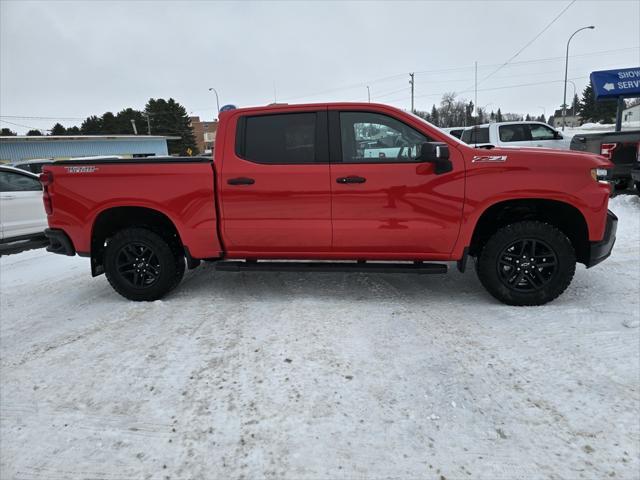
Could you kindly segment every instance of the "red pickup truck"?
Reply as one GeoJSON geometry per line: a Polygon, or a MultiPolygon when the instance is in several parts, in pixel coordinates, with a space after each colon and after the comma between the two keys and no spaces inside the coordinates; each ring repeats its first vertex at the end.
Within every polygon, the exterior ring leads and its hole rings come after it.
{"type": "Polygon", "coordinates": [[[221,113],[214,157],[70,160],[46,166],[42,175],[50,252],[90,257],[93,276],[104,273],[116,292],[132,300],[157,300],[179,284],[186,266],[193,269],[203,260],[215,261],[217,270],[316,271],[446,273],[446,262],[456,261],[458,269],[464,272],[468,256],[475,257],[478,279],[495,298],[512,305],[539,305],[553,300],[570,285],[577,261],[591,267],[608,257],[615,241],[617,218],[607,210],[610,187],[605,180],[612,163],[599,155],[535,148],[474,149],[414,115],[389,106],[365,103],[334,103],[328,104],[284,105],[236,109],[221,113]]]}

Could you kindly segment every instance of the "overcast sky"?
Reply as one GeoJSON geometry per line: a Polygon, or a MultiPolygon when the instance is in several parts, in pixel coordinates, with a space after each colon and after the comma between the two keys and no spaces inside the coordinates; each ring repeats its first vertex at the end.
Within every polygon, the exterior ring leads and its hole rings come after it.
{"type": "MultiPolygon", "coordinates": [[[[571,41],[569,75],[581,92],[592,70],[640,66],[640,1],[576,1],[557,21],[507,66],[487,77],[535,37],[571,2],[567,0],[547,1],[414,1],[344,2],[330,1],[298,2],[128,1],[58,1],[0,0],[0,125],[23,133],[26,129],[7,122],[47,129],[59,118],[65,126],[81,123],[64,117],[81,117],[129,107],[141,109],[150,97],[173,97],[193,113],[209,120],[215,116],[215,98],[209,87],[218,89],[221,104],[244,106],[271,103],[274,99],[274,85],[278,101],[293,103],[327,101],[366,101],[369,84],[372,100],[410,108],[409,72],[415,72],[416,109],[430,109],[443,92],[455,91],[473,100],[474,62],[478,61],[478,105],[502,111],[549,115],[562,102],[565,46],[570,33],[583,26],[595,25],[597,29],[580,32],[571,41]],[[56,117],[51,120],[25,117],[56,117]]],[[[568,97],[572,96],[573,86],[568,86],[568,97]]]]}

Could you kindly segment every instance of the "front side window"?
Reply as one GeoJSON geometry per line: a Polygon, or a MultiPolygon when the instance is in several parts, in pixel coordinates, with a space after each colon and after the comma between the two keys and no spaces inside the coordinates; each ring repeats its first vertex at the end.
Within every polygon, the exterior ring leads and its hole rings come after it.
{"type": "Polygon", "coordinates": [[[41,191],[41,185],[39,181],[29,176],[12,172],[0,171],[0,192],[38,191],[41,191]]]}
{"type": "Polygon", "coordinates": [[[405,124],[391,117],[381,114],[366,112],[340,112],[342,159],[344,163],[408,162],[417,161],[421,145],[432,140],[405,124]]]}
{"type": "Polygon", "coordinates": [[[530,132],[532,140],[553,140],[556,138],[555,131],[550,128],[543,125],[537,124],[530,124],[530,132]]]}
{"type": "Polygon", "coordinates": [[[515,124],[511,125],[504,125],[499,127],[499,133],[500,141],[505,143],[512,142],[528,141],[530,138],[528,128],[528,126],[523,124],[515,124]]]}
{"type": "Polygon", "coordinates": [[[259,163],[272,164],[283,164],[312,163],[316,161],[316,113],[292,113],[288,114],[266,115],[245,118],[244,135],[244,150],[241,155],[248,160],[259,163]]]}

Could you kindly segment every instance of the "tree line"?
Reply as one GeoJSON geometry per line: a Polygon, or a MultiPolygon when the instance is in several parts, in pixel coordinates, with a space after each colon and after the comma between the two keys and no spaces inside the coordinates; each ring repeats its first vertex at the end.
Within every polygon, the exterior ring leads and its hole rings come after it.
{"type": "MultiPolygon", "coordinates": [[[[143,135],[147,134],[180,137],[180,140],[167,140],[169,154],[183,155],[199,153],[193,131],[187,111],[182,105],[171,98],[167,100],[150,98],[143,111],[130,108],[126,108],[116,113],[106,112],[99,116],[93,115],[86,118],[80,126],[65,127],[59,123],[54,124],[51,129],[47,131],[47,135],[65,136],[80,135],[131,135],[137,133],[143,135]]],[[[0,135],[6,136],[17,135],[9,129],[2,128],[0,135]]],[[[38,136],[44,134],[39,130],[29,130],[26,135],[38,136]]]]}

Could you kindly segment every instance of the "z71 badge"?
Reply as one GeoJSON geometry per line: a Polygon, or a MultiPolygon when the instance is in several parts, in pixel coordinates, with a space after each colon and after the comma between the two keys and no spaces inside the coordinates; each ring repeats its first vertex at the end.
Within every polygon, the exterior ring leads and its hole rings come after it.
{"type": "Polygon", "coordinates": [[[77,173],[92,173],[98,170],[99,169],[95,166],[68,166],[64,168],[68,171],[66,172],[74,174],[77,173]]]}

